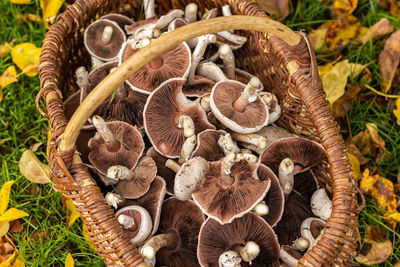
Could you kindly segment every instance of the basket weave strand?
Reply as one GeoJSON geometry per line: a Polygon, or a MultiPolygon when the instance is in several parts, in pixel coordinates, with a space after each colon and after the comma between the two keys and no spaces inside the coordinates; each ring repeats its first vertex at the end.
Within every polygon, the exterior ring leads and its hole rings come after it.
{"type": "MultiPolygon", "coordinates": [[[[313,53],[304,38],[296,46],[290,46],[277,36],[266,33],[246,31],[249,41],[236,58],[236,65],[260,77],[266,88],[270,88],[279,98],[282,106],[282,118],[279,123],[288,130],[298,132],[318,140],[326,149],[330,175],[325,182],[333,188],[333,213],[328,221],[321,240],[299,262],[299,266],[350,266],[357,246],[357,205],[356,194],[343,141],[339,134],[339,130],[332,116],[319,78],[313,53]]],[[[59,151],[59,141],[67,124],[62,104],[62,96],[66,97],[76,90],[74,70],[82,64],[89,66],[89,57],[82,44],[82,30],[98,17],[111,11],[124,13],[137,19],[140,13],[141,1],[134,1],[80,0],[67,7],[66,11],[57,18],[57,23],[51,27],[45,38],[41,56],[40,73],[41,89],[37,99],[38,108],[41,95],[45,100],[47,113],[41,113],[49,118],[52,136],[49,141],[50,151],[50,164],[54,177],[54,188],[73,201],[85,224],[100,256],[104,258],[106,264],[110,266],[138,266],[142,261],[137,250],[129,241],[121,226],[116,222],[114,212],[106,203],[102,194],[85,166],[79,162],[79,158],[72,149],[67,151],[59,151]]],[[[266,16],[256,4],[242,0],[220,1],[202,1],[198,3],[200,11],[229,4],[234,14],[258,16],[266,16]]],[[[164,14],[172,8],[184,8],[190,1],[158,1],[157,6],[159,14],[164,14]]]]}

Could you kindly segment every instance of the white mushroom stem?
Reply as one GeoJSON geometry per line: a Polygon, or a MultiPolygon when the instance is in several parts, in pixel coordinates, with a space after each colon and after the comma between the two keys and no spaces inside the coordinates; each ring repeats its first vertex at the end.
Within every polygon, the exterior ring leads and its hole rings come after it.
{"type": "Polygon", "coordinates": [[[224,135],[219,137],[218,141],[218,145],[223,149],[225,155],[227,155],[229,152],[240,153],[240,149],[237,145],[235,141],[234,141],[229,133],[227,133],[224,135]]]}
{"type": "Polygon", "coordinates": [[[193,136],[195,132],[194,123],[191,117],[187,115],[181,115],[178,119],[178,128],[183,129],[184,131],[184,136],[187,137],[193,136]]]}
{"type": "Polygon", "coordinates": [[[190,71],[188,75],[188,83],[190,84],[194,84],[195,80],[195,73],[198,65],[201,60],[202,59],[208,44],[211,43],[215,43],[216,41],[216,36],[213,34],[207,34],[200,37],[192,56],[192,62],[190,71]]]}
{"type": "Polygon", "coordinates": [[[130,170],[124,166],[120,165],[115,165],[117,166],[112,166],[108,168],[107,173],[107,177],[111,179],[118,180],[131,180],[135,178],[134,172],[130,170]]]}
{"type": "MultiPolygon", "coordinates": [[[[75,73],[76,77],[76,82],[79,87],[82,91],[89,85],[88,74],[84,66],[81,66],[77,68],[75,73]]],[[[82,98],[81,101],[82,103],[82,98]]]]}
{"type": "Polygon", "coordinates": [[[236,251],[227,251],[223,253],[222,253],[219,258],[219,267],[240,267],[241,265],[242,258],[240,256],[236,251]]]}
{"type": "Polygon", "coordinates": [[[247,41],[247,37],[239,35],[232,33],[229,31],[220,31],[222,32],[218,32],[217,34],[225,39],[227,39],[226,40],[238,45],[242,45],[247,41]]]}
{"type": "Polygon", "coordinates": [[[250,144],[257,146],[260,149],[265,149],[267,144],[267,140],[265,137],[258,134],[253,133],[249,134],[238,133],[236,132],[231,132],[231,135],[234,140],[250,144]]]}
{"type": "Polygon", "coordinates": [[[236,157],[236,154],[233,152],[229,152],[224,158],[221,165],[221,173],[225,175],[222,176],[226,176],[230,174],[230,170],[233,165],[234,165],[236,157]]]}
{"type": "Polygon", "coordinates": [[[216,8],[214,8],[210,10],[203,14],[203,17],[202,15],[201,20],[205,20],[216,17],[218,14],[218,9],[216,8]]]}
{"type": "Polygon", "coordinates": [[[268,124],[270,124],[278,120],[281,114],[281,108],[278,102],[277,96],[269,92],[262,92],[260,94],[262,102],[268,107],[269,111],[269,115],[268,124]],[[274,110],[271,110],[271,105],[275,103],[274,110]]]}
{"type": "Polygon", "coordinates": [[[115,208],[113,209],[117,209],[119,204],[123,203],[123,199],[120,195],[110,192],[108,192],[105,197],[107,204],[113,207],[115,208]]]}
{"type": "Polygon", "coordinates": [[[215,63],[211,62],[205,62],[199,64],[196,70],[196,73],[213,81],[216,82],[222,81],[227,79],[224,73],[223,72],[215,63]]]}
{"type": "Polygon", "coordinates": [[[262,201],[256,205],[253,210],[254,212],[255,213],[260,216],[264,216],[268,214],[269,212],[269,208],[266,204],[265,201],[262,201]]]}
{"type": "Polygon", "coordinates": [[[105,43],[105,45],[110,43],[112,36],[113,32],[113,28],[110,26],[106,26],[103,30],[103,32],[101,40],[104,45],[105,43]]]}
{"type": "Polygon", "coordinates": [[[93,56],[91,58],[91,65],[92,69],[94,69],[104,64],[104,62],[97,58],[93,56]]]}
{"type": "MultiPolygon", "coordinates": [[[[145,29],[138,31],[135,35],[135,40],[140,40],[146,38],[158,38],[161,34],[160,30],[156,28],[145,28],[145,29]]],[[[141,46],[140,48],[144,47],[145,46],[141,46]]]]}
{"type": "Polygon", "coordinates": [[[249,149],[245,149],[247,148],[243,149],[240,150],[242,154],[252,154],[252,151],[249,149]]]}
{"type": "Polygon", "coordinates": [[[201,106],[202,106],[205,111],[205,112],[209,112],[211,111],[210,100],[210,95],[205,95],[207,96],[203,96],[200,101],[201,106]]]}
{"type": "Polygon", "coordinates": [[[181,164],[189,159],[196,145],[197,141],[196,135],[192,135],[186,139],[181,149],[181,153],[179,161],[180,165],[181,164]]]}
{"type": "Polygon", "coordinates": [[[248,161],[248,162],[255,163],[258,161],[258,157],[250,153],[251,154],[247,153],[240,153],[236,155],[236,160],[239,160],[244,159],[248,161]]]}
{"type": "Polygon", "coordinates": [[[155,16],[155,9],[154,0],[143,0],[144,7],[145,13],[145,19],[147,19],[151,18],[155,16]]]}
{"type": "Polygon", "coordinates": [[[230,46],[226,44],[222,44],[219,48],[218,53],[219,51],[219,57],[222,59],[223,63],[223,70],[225,74],[228,79],[235,80],[236,76],[235,71],[235,60],[234,55],[230,46]]]}
{"type": "Polygon", "coordinates": [[[181,10],[180,9],[176,9],[169,12],[167,14],[160,17],[155,25],[155,28],[160,30],[165,28],[175,19],[183,17],[185,13],[181,10]]]}
{"type": "Polygon", "coordinates": [[[181,165],[176,162],[175,161],[171,159],[167,159],[165,163],[165,166],[175,172],[178,172],[179,168],[180,170],[181,165]]]}
{"type": "Polygon", "coordinates": [[[257,91],[262,90],[263,86],[261,82],[257,77],[253,77],[246,86],[241,94],[241,95],[233,104],[234,109],[240,112],[243,112],[246,107],[249,103],[255,102],[257,99],[257,91]]]}
{"type": "Polygon", "coordinates": [[[176,233],[172,232],[167,232],[169,233],[165,233],[154,236],[147,241],[146,242],[143,246],[141,250],[141,252],[142,256],[148,259],[154,259],[157,252],[160,248],[165,247],[175,247],[177,242],[178,242],[177,238],[176,233]]]}
{"type": "MultiPolygon", "coordinates": [[[[232,11],[231,13],[230,5],[225,5],[221,7],[223,16],[232,16],[232,11]]],[[[235,31],[233,30],[229,30],[229,32],[233,33],[235,31]]]]}
{"type": "Polygon", "coordinates": [[[329,198],[324,188],[323,188],[316,190],[313,194],[311,198],[311,209],[315,216],[317,216],[323,220],[328,220],[331,214],[332,210],[332,202],[329,198]]]}
{"type": "Polygon", "coordinates": [[[295,249],[303,251],[304,250],[308,248],[310,244],[310,242],[307,238],[303,237],[299,237],[301,238],[296,239],[293,244],[293,246],[295,249]]]}
{"type": "Polygon", "coordinates": [[[312,217],[304,220],[301,225],[301,236],[309,240],[311,244],[315,241],[314,237],[311,232],[311,224],[313,221],[317,221],[324,225],[325,225],[325,221],[322,220],[318,218],[314,218],[312,217]]]}
{"type": "Polygon", "coordinates": [[[258,244],[253,241],[248,241],[245,246],[241,248],[239,248],[239,253],[242,259],[247,262],[251,262],[253,260],[258,256],[260,252],[260,248],[258,244]]]}
{"type": "Polygon", "coordinates": [[[196,21],[197,19],[197,13],[198,7],[196,3],[191,3],[187,5],[185,11],[185,19],[188,23],[192,23],[196,21]]]}
{"type": "Polygon", "coordinates": [[[282,246],[280,250],[280,259],[289,267],[293,267],[297,266],[298,260],[292,256],[282,248],[285,246],[282,246]]]}
{"type": "Polygon", "coordinates": [[[281,161],[281,162],[279,166],[279,179],[281,187],[286,198],[289,196],[293,189],[294,181],[294,162],[290,158],[286,158],[281,161]]]}
{"type": "Polygon", "coordinates": [[[209,58],[205,59],[202,61],[200,62],[202,63],[211,62],[215,62],[220,58],[220,54],[218,51],[216,52],[211,56],[209,58]]]}
{"type": "Polygon", "coordinates": [[[97,131],[100,135],[104,141],[108,149],[114,149],[117,145],[119,146],[120,145],[119,143],[114,136],[107,126],[106,122],[100,116],[96,115],[92,117],[92,122],[95,127],[97,131]]]}
{"type": "Polygon", "coordinates": [[[135,224],[135,222],[133,218],[124,214],[119,214],[121,215],[118,215],[117,219],[120,224],[123,225],[124,229],[128,229],[134,226],[135,224]]]}
{"type": "Polygon", "coordinates": [[[187,24],[186,20],[185,20],[181,18],[177,18],[172,21],[171,22],[168,26],[168,32],[170,32],[176,29],[177,27],[178,29],[177,24],[180,23],[181,23],[185,25],[187,24]]]}

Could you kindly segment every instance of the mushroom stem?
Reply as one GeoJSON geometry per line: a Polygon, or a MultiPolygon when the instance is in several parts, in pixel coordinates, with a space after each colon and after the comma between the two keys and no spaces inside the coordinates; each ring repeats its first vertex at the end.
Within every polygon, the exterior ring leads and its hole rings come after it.
{"type": "Polygon", "coordinates": [[[213,81],[216,82],[222,81],[227,79],[225,75],[221,69],[214,63],[212,62],[205,62],[198,64],[196,71],[196,73],[213,81]]]}
{"type": "MultiPolygon", "coordinates": [[[[88,74],[84,66],[81,66],[77,68],[75,73],[76,77],[76,82],[80,89],[83,91],[83,89],[89,85],[88,74]]],[[[82,103],[82,98],[81,101],[82,103]]]]}
{"type": "MultiPolygon", "coordinates": [[[[116,95],[117,95],[119,99],[122,99],[128,96],[129,93],[125,86],[125,83],[122,83],[117,89],[116,95]]],[[[114,72],[116,69],[116,67],[115,67],[111,69],[110,68],[110,73],[114,72]]]]}
{"type": "Polygon", "coordinates": [[[240,256],[236,251],[227,251],[223,253],[222,253],[219,258],[219,267],[240,267],[241,265],[242,258],[240,256]]]}
{"type": "Polygon", "coordinates": [[[181,149],[181,155],[179,161],[180,165],[181,164],[189,159],[195,147],[197,142],[196,135],[192,135],[186,139],[181,149]]]}
{"type": "Polygon", "coordinates": [[[243,112],[248,104],[256,101],[257,100],[257,96],[256,92],[261,89],[262,89],[262,84],[260,80],[256,77],[253,77],[246,86],[241,94],[241,95],[233,104],[234,109],[235,109],[240,112],[243,112]]]}
{"type": "Polygon", "coordinates": [[[220,136],[218,140],[218,144],[223,150],[225,155],[227,155],[229,152],[240,153],[240,149],[237,145],[235,141],[234,141],[229,133],[227,133],[223,136],[220,136]]]}
{"type": "Polygon", "coordinates": [[[192,56],[192,63],[190,71],[188,77],[188,84],[194,84],[195,80],[195,73],[198,65],[202,58],[209,43],[215,43],[216,41],[216,36],[213,34],[208,34],[200,37],[197,44],[192,56]]]}
{"type": "Polygon", "coordinates": [[[202,15],[201,20],[206,20],[217,17],[218,15],[218,9],[216,8],[214,8],[210,10],[203,14],[203,17],[202,15]]]}
{"type": "Polygon", "coordinates": [[[205,111],[205,112],[209,112],[211,111],[210,100],[210,95],[205,95],[207,96],[203,96],[200,101],[201,106],[202,106],[205,111]]]}
{"type": "Polygon", "coordinates": [[[110,43],[113,32],[113,28],[110,26],[106,26],[103,31],[102,37],[101,39],[102,43],[106,45],[110,43]]]}
{"type": "Polygon", "coordinates": [[[225,5],[221,7],[223,16],[232,16],[232,11],[231,13],[230,5],[225,5]]]}
{"type": "Polygon", "coordinates": [[[193,136],[195,132],[194,123],[191,117],[187,115],[181,115],[178,119],[178,128],[183,129],[184,131],[184,136],[187,137],[193,136]]]}
{"type": "Polygon", "coordinates": [[[314,215],[317,216],[323,220],[328,220],[331,214],[332,210],[332,202],[326,192],[324,188],[323,188],[316,190],[313,194],[311,198],[311,209],[314,215]]]}
{"type": "Polygon", "coordinates": [[[118,215],[117,219],[120,224],[123,225],[124,229],[128,229],[134,226],[135,226],[135,222],[133,218],[124,214],[119,214],[121,215],[118,215]]]}
{"type": "Polygon", "coordinates": [[[264,216],[268,214],[269,212],[269,208],[266,204],[265,201],[262,201],[256,205],[253,210],[254,212],[255,213],[260,216],[264,216]]]}
{"type": "Polygon", "coordinates": [[[103,63],[104,65],[104,62],[97,58],[93,56],[91,58],[91,65],[92,69],[94,69],[102,65],[103,63]]]}
{"type": "Polygon", "coordinates": [[[265,149],[267,145],[267,140],[265,137],[258,134],[253,133],[251,134],[246,134],[234,132],[231,132],[231,135],[234,140],[250,144],[257,146],[260,149],[265,149]]]}
{"type": "Polygon", "coordinates": [[[196,3],[191,3],[187,5],[185,11],[185,19],[188,23],[192,23],[196,21],[197,19],[197,13],[198,7],[196,3]]]}
{"type": "Polygon", "coordinates": [[[223,70],[225,74],[228,79],[235,80],[236,76],[235,71],[235,64],[234,55],[230,46],[226,44],[222,44],[219,48],[218,53],[219,51],[219,57],[222,59],[223,63],[223,70]]]}
{"type": "MultiPolygon", "coordinates": [[[[139,40],[147,38],[158,38],[161,34],[160,30],[156,28],[146,28],[140,31],[136,34],[135,35],[135,40],[139,40]]],[[[143,46],[139,48],[143,48],[145,46],[143,46]]]]}
{"type": "Polygon", "coordinates": [[[278,120],[281,114],[281,108],[278,102],[277,96],[269,92],[264,92],[260,94],[261,98],[261,99],[267,106],[269,111],[268,124],[270,124],[278,120]],[[274,108],[273,109],[273,110],[270,109],[274,108]]]}
{"type": "Polygon", "coordinates": [[[279,166],[279,179],[281,187],[285,196],[285,200],[289,196],[293,189],[294,181],[294,164],[293,160],[289,158],[284,158],[281,162],[279,166]]]}
{"type": "Polygon", "coordinates": [[[248,161],[248,162],[255,163],[258,161],[258,157],[250,153],[251,154],[247,153],[240,153],[239,155],[238,153],[236,159],[239,160],[244,159],[248,161]]]}
{"type": "Polygon", "coordinates": [[[144,7],[145,13],[145,19],[147,19],[151,18],[155,16],[155,9],[154,0],[143,0],[144,7]]]}
{"type": "Polygon", "coordinates": [[[141,252],[142,256],[148,259],[152,259],[156,257],[155,256],[158,250],[163,247],[171,248],[172,249],[177,246],[178,240],[177,234],[174,232],[167,232],[169,233],[165,233],[154,236],[147,241],[143,246],[141,252]]]}
{"type": "Polygon", "coordinates": [[[303,251],[304,250],[308,248],[310,244],[310,242],[307,238],[303,237],[298,238],[295,242],[294,240],[293,246],[295,249],[303,251]]]}
{"type": "Polygon", "coordinates": [[[155,28],[160,30],[166,28],[172,21],[176,19],[184,16],[184,12],[183,11],[179,9],[176,9],[160,17],[155,25],[155,28]]]}
{"type": "Polygon", "coordinates": [[[222,161],[221,166],[221,174],[222,180],[221,178],[222,186],[225,187],[230,187],[233,183],[234,182],[232,178],[229,174],[231,173],[231,168],[234,164],[235,163],[236,155],[234,152],[229,152],[224,158],[222,161]]]}
{"type": "Polygon", "coordinates": [[[260,252],[260,248],[258,244],[253,241],[248,241],[245,246],[239,248],[239,253],[242,259],[247,262],[251,262],[253,260],[258,256],[260,252]]]}
{"type": "Polygon", "coordinates": [[[174,161],[175,160],[167,159],[165,163],[165,166],[170,169],[176,173],[180,169],[181,165],[174,161]]]}
{"type": "Polygon", "coordinates": [[[232,33],[229,31],[220,31],[222,32],[218,32],[217,34],[222,37],[228,41],[238,45],[243,45],[247,40],[247,38],[243,36],[232,33]]]}
{"type": "Polygon", "coordinates": [[[131,180],[135,178],[134,173],[124,166],[120,165],[115,165],[117,166],[112,166],[108,168],[107,173],[107,177],[111,179],[118,180],[131,180]]]}
{"type": "Polygon", "coordinates": [[[124,201],[120,195],[110,192],[108,192],[105,197],[107,204],[114,207],[114,209],[116,209],[118,208],[118,204],[122,204],[124,201]]]}
{"type": "Polygon", "coordinates": [[[109,151],[116,151],[120,146],[120,144],[114,136],[107,126],[106,122],[100,116],[96,115],[92,117],[92,120],[93,124],[100,135],[104,141],[109,151]]]}
{"type": "Polygon", "coordinates": [[[289,267],[293,267],[297,266],[298,260],[287,252],[284,248],[289,246],[282,246],[280,250],[280,259],[289,267]]]}

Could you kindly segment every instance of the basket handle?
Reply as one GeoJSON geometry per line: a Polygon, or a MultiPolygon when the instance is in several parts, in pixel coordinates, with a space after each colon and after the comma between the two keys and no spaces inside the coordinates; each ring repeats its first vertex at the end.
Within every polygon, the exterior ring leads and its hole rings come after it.
{"type": "MultiPolygon", "coordinates": [[[[171,48],[183,42],[201,35],[233,29],[242,30],[252,30],[269,33],[279,37],[289,45],[297,45],[302,38],[284,25],[278,22],[268,18],[262,17],[236,15],[234,16],[213,18],[213,19],[199,21],[179,28],[169,33],[162,35],[149,45],[143,48],[129,58],[114,71],[111,73],[96,86],[84,100],[75,112],[67,125],[61,140],[59,148],[62,151],[73,149],[79,133],[84,124],[94,111],[116,88],[147,63],[171,48]]],[[[57,97],[56,95],[49,94],[45,101],[51,100],[48,98],[57,97]]]]}

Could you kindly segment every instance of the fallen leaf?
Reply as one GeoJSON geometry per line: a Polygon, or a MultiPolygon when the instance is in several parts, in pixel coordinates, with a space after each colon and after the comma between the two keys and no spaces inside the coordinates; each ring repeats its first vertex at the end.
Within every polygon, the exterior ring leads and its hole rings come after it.
{"type": "Polygon", "coordinates": [[[337,21],[331,23],[326,33],[326,42],[328,46],[331,50],[341,50],[350,43],[350,41],[356,38],[360,32],[360,24],[359,19],[351,15],[347,15],[339,17],[337,21]]]}
{"type": "Polygon", "coordinates": [[[0,223],[0,237],[1,237],[5,236],[8,232],[10,228],[10,226],[9,222],[2,222],[4,223],[0,223]]]}
{"type": "Polygon", "coordinates": [[[392,16],[398,17],[400,14],[400,2],[397,0],[380,0],[379,3],[382,7],[389,11],[392,16]]]}
{"type": "Polygon", "coordinates": [[[82,234],[85,239],[87,243],[90,248],[95,249],[95,246],[93,242],[92,242],[88,233],[88,229],[86,225],[84,224],[82,224],[82,234]]]}
{"type": "Polygon", "coordinates": [[[17,18],[19,22],[20,23],[24,23],[28,21],[32,21],[38,23],[42,23],[42,19],[35,14],[17,14],[17,18]]]}
{"type": "Polygon", "coordinates": [[[72,226],[75,221],[80,217],[79,213],[77,212],[75,206],[71,200],[69,199],[63,198],[63,203],[67,210],[67,217],[66,215],[67,224],[68,228],[72,226]]]}
{"type": "Polygon", "coordinates": [[[274,15],[279,19],[282,19],[289,15],[290,10],[289,1],[290,0],[253,0],[253,2],[256,2],[265,12],[269,14],[274,15]]]}
{"type": "Polygon", "coordinates": [[[325,40],[326,35],[328,28],[331,23],[332,22],[328,22],[321,25],[316,29],[312,31],[312,32],[308,34],[308,37],[312,46],[315,51],[320,50],[324,48],[325,47],[327,48],[325,40]]]}
{"type": "Polygon", "coordinates": [[[5,183],[3,185],[0,190],[0,215],[4,214],[4,213],[7,209],[8,206],[10,193],[11,187],[14,182],[13,180],[5,183]]]}
{"type": "Polygon", "coordinates": [[[15,66],[9,66],[0,77],[0,90],[4,88],[8,85],[12,83],[17,82],[17,74],[15,66]]]}
{"type": "Polygon", "coordinates": [[[8,43],[8,42],[3,43],[5,44],[0,44],[0,58],[2,58],[6,56],[7,54],[11,52],[13,46],[16,40],[17,39],[13,39],[12,41],[8,43]]]}
{"type": "Polygon", "coordinates": [[[358,179],[360,175],[360,164],[357,158],[357,157],[352,154],[348,152],[347,151],[347,156],[348,156],[351,167],[352,173],[353,171],[353,177],[356,179],[354,180],[358,180],[358,179]]]}
{"type": "Polygon", "coordinates": [[[376,124],[372,123],[366,123],[366,128],[368,131],[370,135],[372,142],[378,146],[382,151],[382,154],[385,150],[386,151],[385,145],[385,141],[380,136],[378,132],[378,128],[376,124]]]}
{"type": "Polygon", "coordinates": [[[358,2],[358,0],[334,0],[332,5],[332,9],[334,12],[336,16],[347,15],[345,14],[350,14],[356,9],[358,2]]]}
{"type": "Polygon", "coordinates": [[[20,220],[15,220],[11,222],[10,223],[10,228],[9,232],[12,233],[17,233],[21,232],[23,228],[21,223],[20,220]]]}
{"type": "Polygon", "coordinates": [[[30,150],[33,152],[36,152],[41,145],[43,145],[43,143],[39,142],[37,143],[36,143],[30,146],[30,150]]]}
{"type": "Polygon", "coordinates": [[[49,28],[49,24],[48,22],[52,23],[55,19],[58,13],[64,2],[64,0],[40,0],[40,6],[42,10],[43,22],[45,22],[45,26],[48,28],[49,28]]]}
{"type": "Polygon", "coordinates": [[[44,241],[48,239],[49,237],[49,233],[46,231],[42,231],[38,232],[35,232],[30,239],[30,241],[37,242],[44,240],[42,241],[44,241]]]}
{"type": "Polygon", "coordinates": [[[377,125],[372,123],[367,123],[365,130],[360,132],[352,138],[352,142],[360,149],[361,153],[365,156],[370,155],[376,157],[376,162],[379,162],[384,155],[386,151],[385,144],[384,140],[379,136],[377,129],[377,125]]]}
{"type": "Polygon", "coordinates": [[[363,156],[363,155],[357,147],[352,141],[352,138],[349,137],[346,141],[347,151],[352,154],[356,157],[360,164],[361,165],[362,165],[366,164],[369,160],[369,159],[363,156]]]}
{"type": "Polygon", "coordinates": [[[19,164],[19,169],[22,174],[30,181],[34,183],[40,183],[42,184],[51,183],[51,175],[50,170],[48,165],[41,162],[39,160],[36,156],[31,150],[27,149],[23,153],[20,159],[19,164]]]}
{"type": "Polygon", "coordinates": [[[395,103],[396,107],[393,111],[393,113],[397,120],[397,123],[400,127],[400,97],[398,98],[397,99],[395,103]]]}
{"type": "Polygon", "coordinates": [[[32,1],[30,0],[10,0],[11,3],[18,4],[28,4],[32,1]]]}
{"type": "MultiPolygon", "coordinates": [[[[41,48],[36,47],[34,44],[30,43],[22,43],[12,48],[11,53],[12,59],[15,64],[22,70],[29,66],[32,68],[31,64],[32,66],[38,66],[39,62],[39,57],[41,52],[41,48]]],[[[26,73],[29,76],[33,77],[33,76],[37,75],[38,71],[36,70],[33,70],[26,73]]]]}
{"type": "Polygon", "coordinates": [[[393,251],[392,242],[385,237],[386,232],[382,234],[382,230],[376,229],[378,228],[371,226],[367,226],[367,235],[364,240],[363,245],[356,258],[357,261],[362,264],[369,265],[378,264],[384,262],[391,255],[393,251]]]}
{"type": "Polygon", "coordinates": [[[0,216],[0,223],[13,221],[14,220],[19,219],[24,217],[29,216],[29,214],[21,210],[19,210],[15,208],[10,208],[0,216]]]}
{"type": "Polygon", "coordinates": [[[386,18],[382,18],[375,24],[368,29],[366,33],[362,36],[361,40],[363,44],[367,42],[371,39],[376,40],[381,37],[392,32],[393,32],[394,27],[390,23],[390,21],[386,18]]]}
{"type": "Polygon", "coordinates": [[[398,262],[392,267],[400,267],[400,262],[398,262]]]}
{"type": "Polygon", "coordinates": [[[397,32],[392,33],[386,41],[383,49],[379,56],[378,63],[380,71],[382,78],[382,92],[387,93],[391,87],[393,79],[400,61],[400,30],[395,31],[397,32]]]}
{"type": "Polygon", "coordinates": [[[73,267],[75,266],[73,257],[72,257],[71,253],[68,253],[65,261],[65,267],[73,267]]]}
{"type": "MultiPolygon", "coordinates": [[[[352,106],[353,103],[357,98],[358,93],[362,90],[362,88],[356,84],[348,84],[344,93],[340,98],[333,103],[332,108],[333,113],[336,119],[337,118],[344,117],[350,110],[352,106]]],[[[367,67],[366,70],[368,70],[367,67]]]]}

